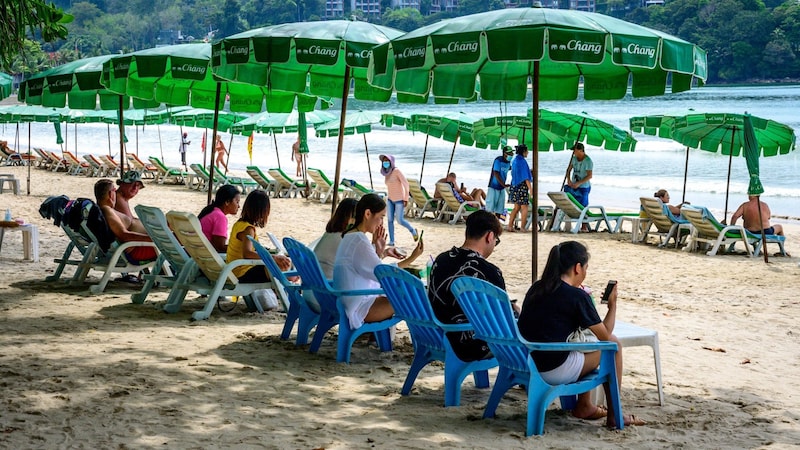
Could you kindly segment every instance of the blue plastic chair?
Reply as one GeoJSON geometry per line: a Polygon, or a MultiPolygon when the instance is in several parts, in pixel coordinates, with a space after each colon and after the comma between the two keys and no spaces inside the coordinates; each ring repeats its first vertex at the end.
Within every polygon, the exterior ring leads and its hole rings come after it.
{"type": "Polygon", "coordinates": [[[520,334],[506,292],[483,280],[470,277],[461,277],[453,281],[451,288],[469,321],[475,329],[475,337],[486,341],[499,362],[499,371],[483,417],[487,418],[494,417],[498,405],[506,391],[516,385],[525,386],[528,395],[527,436],[543,434],[546,409],[557,397],[562,396],[562,405],[568,400],[573,400],[575,395],[589,391],[606,382],[610,385],[609,414],[613,414],[618,428],[624,428],[615,363],[616,342],[583,343],[535,343],[526,341],[520,334]],[[559,385],[550,385],[542,379],[530,354],[533,351],[602,351],[600,367],[574,383],[559,385]]]}
{"type": "Polygon", "coordinates": [[[252,243],[256,251],[264,263],[274,283],[281,286],[286,292],[289,302],[289,307],[287,313],[287,317],[280,337],[283,341],[289,339],[292,330],[295,322],[298,322],[298,329],[295,345],[304,345],[308,343],[308,337],[311,330],[319,322],[319,314],[311,309],[301,294],[301,286],[288,280],[288,277],[298,275],[297,272],[282,272],[268,250],[252,237],[248,236],[252,243]]]}
{"type": "Polygon", "coordinates": [[[489,388],[488,370],[498,365],[496,358],[469,362],[462,361],[457,357],[444,333],[445,328],[448,332],[468,331],[473,329],[470,324],[442,324],[435,316],[424,287],[421,281],[406,271],[395,266],[379,265],[374,271],[395,311],[395,316],[406,321],[410,332],[414,349],[414,358],[400,394],[408,396],[420,371],[430,362],[441,361],[445,363],[444,372],[445,406],[460,406],[461,385],[468,374],[472,374],[477,388],[489,388]]]}
{"type": "Polygon", "coordinates": [[[337,362],[350,362],[351,347],[356,339],[364,333],[373,332],[379,347],[381,351],[392,351],[392,346],[389,328],[401,320],[395,317],[379,322],[366,323],[356,329],[351,329],[343,304],[339,300],[340,296],[358,295],[383,294],[383,289],[376,289],[345,291],[333,289],[323,273],[315,254],[303,244],[287,236],[283,241],[286,249],[302,279],[301,287],[314,292],[316,299],[320,305],[320,316],[309,351],[315,354],[319,349],[323,338],[329,329],[338,324],[339,332],[337,347],[337,362]]]}

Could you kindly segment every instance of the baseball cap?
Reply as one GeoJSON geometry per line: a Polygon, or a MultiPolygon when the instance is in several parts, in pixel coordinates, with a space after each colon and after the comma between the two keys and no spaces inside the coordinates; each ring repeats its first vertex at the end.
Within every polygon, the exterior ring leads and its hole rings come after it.
{"type": "Polygon", "coordinates": [[[503,149],[503,153],[508,154],[513,154],[514,152],[514,151],[511,146],[505,146],[503,149]]]}
{"type": "Polygon", "coordinates": [[[144,187],[140,174],[134,170],[130,170],[125,172],[120,179],[119,178],[115,184],[120,185],[124,183],[138,183],[140,189],[144,187]]]}

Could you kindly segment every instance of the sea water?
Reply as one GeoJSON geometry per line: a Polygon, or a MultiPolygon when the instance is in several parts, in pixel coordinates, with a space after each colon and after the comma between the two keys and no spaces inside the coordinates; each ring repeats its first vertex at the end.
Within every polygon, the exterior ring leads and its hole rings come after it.
{"type": "MultiPolygon", "coordinates": [[[[573,113],[585,112],[628,131],[630,117],[659,114],[676,115],[709,112],[747,113],[781,122],[800,131],[800,86],[703,87],[679,94],[613,101],[542,102],[540,108],[573,113]]],[[[679,203],[682,197],[686,148],[671,140],[635,133],[638,142],[635,152],[616,152],[588,146],[587,151],[594,163],[590,203],[616,210],[638,210],[640,196],[651,196],[659,189],[668,189],[673,203],[679,203]]],[[[344,136],[342,177],[355,179],[369,187],[371,180],[376,189],[383,187],[379,154],[393,154],[398,166],[408,178],[422,179],[422,184],[432,190],[435,182],[447,172],[454,144],[432,137],[426,139],[426,135],[409,131],[400,126],[389,128],[374,123],[371,133],[344,136]]],[[[800,218],[800,155],[796,152],[760,159],[760,172],[765,191],[762,197],[777,217],[800,218]]],[[[690,149],[685,199],[695,205],[708,206],[720,220],[724,207],[729,157],[696,149],[690,149]]],[[[57,151],[63,147],[80,155],[86,153],[115,155],[119,153],[119,134],[116,125],[95,124],[61,125],[66,144],[57,145],[53,124],[32,123],[31,145],[57,151]]],[[[127,151],[137,153],[140,157],[161,156],[169,166],[178,166],[181,128],[173,125],[148,125],[142,128],[126,127],[127,151]]],[[[451,169],[468,188],[487,187],[492,161],[500,152],[456,145],[451,169]]],[[[254,138],[252,163],[265,169],[280,166],[290,175],[294,175],[296,165],[291,160],[291,145],[297,137],[293,134],[257,134],[254,138]]],[[[544,193],[560,188],[572,152],[539,152],[539,190],[543,204],[550,204],[544,193]]],[[[527,101],[518,103],[478,102],[453,105],[427,105],[423,109],[435,111],[460,111],[481,117],[501,115],[524,115],[531,106],[530,95],[527,101]]],[[[333,180],[338,138],[318,138],[308,129],[308,166],[321,169],[333,180]]],[[[733,157],[727,215],[745,200],[749,177],[744,157],[733,157]]],[[[223,141],[231,150],[230,169],[241,176],[249,162],[246,137],[222,132],[223,141]]],[[[370,110],[385,113],[422,109],[417,105],[357,101],[350,98],[348,110],[370,110]]],[[[187,163],[203,162],[201,143],[204,130],[184,127],[191,141],[187,155],[187,163]]],[[[15,142],[16,125],[0,125],[0,139],[15,142]]],[[[19,150],[27,150],[27,124],[20,124],[19,150]]]]}

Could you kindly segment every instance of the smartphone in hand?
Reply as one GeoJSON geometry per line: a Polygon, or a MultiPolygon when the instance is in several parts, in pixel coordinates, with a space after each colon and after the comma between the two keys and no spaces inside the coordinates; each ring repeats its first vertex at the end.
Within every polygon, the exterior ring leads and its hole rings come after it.
{"type": "Polygon", "coordinates": [[[604,304],[608,303],[608,299],[617,282],[616,280],[609,280],[609,281],[601,297],[601,303],[604,304]]]}

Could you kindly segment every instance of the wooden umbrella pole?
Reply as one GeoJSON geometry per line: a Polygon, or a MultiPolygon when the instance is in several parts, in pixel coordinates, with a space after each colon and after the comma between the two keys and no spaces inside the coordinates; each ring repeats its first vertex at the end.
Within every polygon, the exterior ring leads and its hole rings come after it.
{"type": "Polygon", "coordinates": [[[118,125],[119,129],[120,149],[120,176],[124,175],[125,169],[125,160],[126,162],[124,143],[124,122],[123,109],[124,105],[123,100],[123,96],[121,95],[119,96],[118,113],[119,122],[118,125]]]}
{"type": "Polygon", "coordinates": [[[232,132],[231,134],[227,151],[225,167],[225,175],[227,175],[228,171],[228,166],[230,161],[230,157],[232,152],[232,145],[233,139],[234,137],[232,132]]]}
{"type": "MultiPolygon", "coordinates": [[[[28,155],[27,166],[28,164],[27,171],[27,195],[29,196],[31,191],[31,187],[30,183],[31,177],[31,166],[32,162],[31,157],[31,125],[29,121],[28,140],[28,155]]],[[[17,124],[17,130],[19,125],[17,124]]],[[[17,146],[18,149],[18,143],[17,146]]]]}
{"type": "MultiPolygon", "coordinates": [[[[763,229],[761,231],[761,239],[762,243],[761,247],[764,261],[765,263],[769,263],[768,258],[766,236],[763,229]]],[[[760,196],[756,196],[759,216],[759,224],[763,224],[763,217],[762,213],[761,208],[760,196]]]]}
{"type": "Polygon", "coordinates": [[[684,204],[686,202],[685,198],[687,182],[688,171],[689,151],[689,146],[686,147],[685,166],[684,180],[683,187],[683,191],[682,200],[681,204],[684,204]]]}
{"type": "Polygon", "coordinates": [[[214,109],[212,138],[211,141],[207,141],[207,147],[211,150],[210,154],[209,167],[208,173],[209,173],[207,204],[211,204],[212,200],[213,188],[215,176],[214,167],[214,162],[215,144],[216,140],[219,116],[219,106],[221,94],[221,82],[216,82],[216,89],[214,109]]]}
{"type": "Polygon", "coordinates": [[[538,175],[539,169],[538,160],[539,114],[539,88],[540,62],[535,59],[533,70],[532,91],[533,89],[532,100],[533,105],[532,116],[532,133],[533,151],[532,164],[533,168],[532,205],[532,213],[533,223],[531,224],[532,264],[531,268],[532,272],[532,281],[538,280],[538,187],[539,179],[538,175]]]}
{"type": "Polygon", "coordinates": [[[279,170],[281,167],[279,155],[277,142],[276,138],[276,134],[273,129],[273,131],[271,131],[272,134],[275,147],[277,162],[279,170]]]}
{"type": "Polygon", "coordinates": [[[370,188],[374,190],[373,180],[371,170],[371,166],[369,156],[369,152],[365,133],[362,134],[364,140],[365,150],[368,168],[369,177],[370,181],[370,188]]]}
{"type": "Polygon", "coordinates": [[[451,153],[450,162],[449,160],[448,168],[444,176],[446,177],[449,175],[454,157],[454,155],[459,137],[460,137],[460,130],[458,130],[456,136],[454,140],[453,147],[451,153]]]}
{"type": "Polygon", "coordinates": [[[111,156],[111,143],[110,128],[110,124],[107,124],[107,128],[108,144],[108,155],[111,156]]]}
{"type": "Polygon", "coordinates": [[[341,181],[341,163],[343,148],[344,127],[347,105],[347,101],[349,93],[350,78],[350,67],[346,65],[345,67],[341,111],[338,140],[335,174],[335,175],[331,213],[331,217],[335,211],[338,201],[338,187],[341,181]]]}
{"type": "Polygon", "coordinates": [[[420,172],[419,182],[421,186],[422,184],[423,173],[427,150],[429,135],[426,134],[425,144],[423,153],[422,164],[420,171],[420,172]]]}
{"type": "MultiPolygon", "coordinates": [[[[157,124],[157,131],[159,142],[160,151],[161,159],[162,163],[164,161],[163,150],[162,140],[160,132],[160,126],[161,125],[157,124]]],[[[182,133],[181,135],[181,146],[182,144],[182,133]]]]}
{"type": "Polygon", "coordinates": [[[736,127],[734,127],[731,134],[731,141],[729,155],[729,160],[727,178],[726,190],[725,205],[723,219],[723,224],[727,224],[727,216],[729,197],[730,183],[732,164],[733,155],[734,139],[736,131],[736,127]]]}

